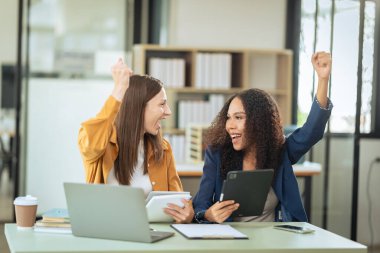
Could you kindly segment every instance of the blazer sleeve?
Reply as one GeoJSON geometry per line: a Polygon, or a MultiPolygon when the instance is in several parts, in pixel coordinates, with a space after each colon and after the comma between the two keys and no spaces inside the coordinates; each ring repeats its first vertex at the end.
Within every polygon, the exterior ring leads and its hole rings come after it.
{"type": "Polygon", "coordinates": [[[95,161],[104,154],[106,147],[109,142],[114,142],[117,146],[116,134],[116,130],[114,124],[114,122],[120,107],[120,102],[111,96],[110,96],[105,103],[101,110],[96,116],[96,117],[82,123],[79,132],[78,143],[81,154],[84,161],[90,163],[95,161]]]}
{"type": "Polygon", "coordinates": [[[315,144],[323,137],[324,131],[332,110],[333,106],[330,100],[328,100],[328,105],[327,109],[321,108],[316,98],[315,98],[312,104],[311,110],[305,123],[303,126],[295,130],[286,140],[286,146],[288,153],[289,158],[292,164],[294,164],[315,144]]]}
{"type": "Polygon", "coordinates": [[[216,159],[219,154],[218,152],[212,152],[210,148],[207,148],[205,154],[205,160],[203,169],[203,173],[200,184],[199,190],[193,200],[193,204],[195,213],[195,220],[199,223],[203,223],[208,222],[204,219],[204,215],[208,208],[214,204],[214,198],[216,185],[217,169],[217,164],[216,159]]]}

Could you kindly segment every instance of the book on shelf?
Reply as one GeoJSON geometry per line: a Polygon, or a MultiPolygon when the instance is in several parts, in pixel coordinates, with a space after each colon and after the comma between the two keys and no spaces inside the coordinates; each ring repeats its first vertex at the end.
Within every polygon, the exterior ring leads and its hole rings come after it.
{"type": "Polygon", "coordinates": [[[229,53],[197,53],[196,56],[195,87],[197,88],[214,89],[227,89],[231,87],[232,65],[232,55],[229,53]]]}
{"type": "Polygon", "coordinates": [[[169,142],[172,147],[172,151],[176,162],[185,162],[186,160],[186,155],[185,150],[186,152],[186,145],[185,147],[186,142],[185,137],[183,134],[170,134],[166,133],[165,135],[164,133],[164,138],[169,142]]]}
{"type": "Polygon", "coordinates": [[[197,124],[210,125],[216,116],[222,108],[225,100],[225,96],[221,94],[209,94],[207,100],[203,100],[195,97],[192,99],[185,99],[177,101],[177,125],[179,129],[185,129],[187,125],[192,124],[197,124]]]}
{"type": "Polygon", "coordinates": [[[149,58],[149,68],[148,74],[162,81],[167,87],[180,88],[185,87],[185,60],[180,58],[149,58]]]}

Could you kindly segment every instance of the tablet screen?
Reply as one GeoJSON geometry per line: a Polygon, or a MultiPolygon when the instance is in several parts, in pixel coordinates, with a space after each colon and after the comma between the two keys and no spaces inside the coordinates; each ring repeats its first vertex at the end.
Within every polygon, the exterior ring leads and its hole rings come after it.
{"type": "Polygon", "coordinates": [[[221,195],[220,197],[220,201],[229,200],[233,200],[237,203],[239,203],[239,207],[232,215],[232,217],[236,217],[257,216],[262,214],[268,194],[272,181],[274,172],[273,169],[262,169],[264,170],[242,171],[231,171],[227,174],[227,178],[224,182],[221,195]]]}

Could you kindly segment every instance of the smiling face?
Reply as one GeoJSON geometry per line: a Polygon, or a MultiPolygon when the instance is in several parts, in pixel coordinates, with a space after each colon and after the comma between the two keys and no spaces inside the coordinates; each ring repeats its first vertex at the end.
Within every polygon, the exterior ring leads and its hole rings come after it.
{"type": "Polygon", "coordinates": [[[233,148],[237,151],[243,150],[246,148],[245,133],[246,114],[241,100],[240,98],[236,97],[231,102],[227,113],[227,117],[226,124],[225,128],[232,140],[233,148]]]}
{"type": "Polygon", "coordinates": [[[160,122],[162,119],[166,119],[167,117],[171,115],[171,111],[167,103],[167,98],[165,90],[162,88],[160,92],[156,94],[153,98],[149,100],[145,108],[144,117],[144,132],[147,133],[154,135],[157,135],[161,126],[160,122]]]}

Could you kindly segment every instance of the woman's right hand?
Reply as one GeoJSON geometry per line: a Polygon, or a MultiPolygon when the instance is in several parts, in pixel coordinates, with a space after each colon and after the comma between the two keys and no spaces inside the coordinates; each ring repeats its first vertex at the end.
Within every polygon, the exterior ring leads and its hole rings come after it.
{"type": "Polygon", "coordinates": [[[211,222],[222,223],[229,217],[230,217],[233,212],[238,209],[239,205],[239,204],[234,202],[234,200],[230,200],[226,201],[218,202],[213,205],[206,211],[205,216],[206,219],[211,222]]]}
{"type": "Polygon", "coordinates": [[[114,82],[114,88],[112,94],[113,97],[119,101],[122,101],[123,98],[125,93],[129,86],[129,81],[130,77],[133,73],[131,69],[125,64],[121,58],[119,58],[117,62],[113,65],[111,69],[112,73],[112,77],[114,82]]]}
{"type": "Polygon", "coordinates": [[[313,55],[311,61],[314,68],[318,76],[318,83],[316,97],[320,106],[323,108],[327,108],[328,102],[327,95],[328,97],[328,84],[331,71],[332,60],[331,59],[331,54],[326,52],[318,52],[314,54],[313,55]]]}

